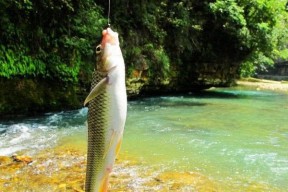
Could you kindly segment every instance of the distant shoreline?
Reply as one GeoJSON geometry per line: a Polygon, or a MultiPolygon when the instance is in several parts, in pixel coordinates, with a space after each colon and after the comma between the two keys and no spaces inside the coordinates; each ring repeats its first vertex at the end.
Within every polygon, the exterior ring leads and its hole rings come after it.
{"type": "Polygon", "coordinates": [[[288,81],[277,81],[261,79],[252,78],[248,78],[246,79],[241,79],[236,82],[237,87],[238,86],[253,87],[257,88],[255,89],[257,90],[270,90],[280,92],[288,93],[288,81]]]}

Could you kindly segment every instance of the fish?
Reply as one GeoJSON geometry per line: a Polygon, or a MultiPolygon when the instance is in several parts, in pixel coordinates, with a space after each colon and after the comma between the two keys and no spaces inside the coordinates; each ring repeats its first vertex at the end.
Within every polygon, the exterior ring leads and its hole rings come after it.
{"type": "Polygon", "coordinates": [[[114,31],[109,27],[102,31],[102,41],[96,48],[97,59],[96,66],[92,74],[91,90],[84,102],[85,107],[89,102],[87,119],[88,125],[88,138],[87,161],[85,188],[85,192],[104,192],[108,190],[109,176],[111,172],[117,156],[120,151],[127,114],[127,97],[125,81],[125,65],[119,41],[118,33],[114,31]]]}

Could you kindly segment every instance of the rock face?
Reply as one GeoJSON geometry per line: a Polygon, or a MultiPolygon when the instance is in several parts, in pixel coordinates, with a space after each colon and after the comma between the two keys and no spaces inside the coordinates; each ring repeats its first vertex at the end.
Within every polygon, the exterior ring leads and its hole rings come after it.
{"type": "Polygon", "coordinates": [[[2,117],[6,116],[23,115],[34,115],[38,113],[58,110],[78,108],[81,105],[78,93],[78,89],[75,85],[68,86],[64,86],[58,82],[49,81],[41,79],[30,79],[18,78],[8,79],[0,78],[0,116],[2,117]]]}
{"type": "MultiPolygon", "coordinates": [[[[191,73],[186,75],[187,80],[186,81],[190,83],[192,87],[198,87],[199,89],[204,88],[215,86],[215,87],[222,86],[231,86],[238,77],[238,75],[239,63],[227,62],[206,62],[202,63],[193,63],[189,70],[189,68],[186,70],[191,73]]],[[[186,82],[180,82],[180,84],[188,86],[186,82]]]]}
{"type": "Polygon", "coordinates": [[[288,80],[288,61],[280,61],[273,66],[267,69],[267,71],[259,71],[257,77],[263,79],[280,80],[288,80]]]}
{"type": "MultiPolygon", "coordinates": [[[[0,118],[5,116],[26,115],[34,115],[40,113],[51,111],[55,111],[79,108],[83,107],[83,102],[90,88],[90,80],[86,78],[80,77],[79,83],[62,83],[58,81],[50,79],[14,77],[10,79],[0,78],[0,118]]],[[[180,66],[182,69],[171,69],[169,80],[152,81],[146,73],[148,68],[138,69],[136,76],[134,73],[126,79],[128,97],[131,98],[137,97],[141,95],[151,95],[168,94],[172,93],[197,91],[209,88],[213,86],[230,86],[237,77],[238,64],[229,63],[225,64],[221,63],[193,63],[195,64],[180,66]],[[139,75],[139,69],[140,71],[142,75],[139,75]]]]}

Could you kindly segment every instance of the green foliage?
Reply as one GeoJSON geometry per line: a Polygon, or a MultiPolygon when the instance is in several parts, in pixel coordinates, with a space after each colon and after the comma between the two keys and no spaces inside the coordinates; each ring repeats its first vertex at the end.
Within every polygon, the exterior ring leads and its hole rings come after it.
{"type": "MultiPolygon", "coordinates": [[[[165,72],[169,78],[185,79],[185,82],[197,79],[202,70],[211,74],[211,78],[216,78],[220,75],[227,74],[227,79],[236,78],[239,74],[253,75],[256,70],[263,69],[272,64],[274,60],[280,57],[287,58],[287,22],[286,1],[270,0],[258,0],[254,1],[246,0],[221,0],[209,1],[211,0],[199,1],[180,0],[172,1],[164,0],[158,1],[143,0],[135,2],[119,1],[112,4],[113,16],[112,20],[124,35],[123,47],[129,72],[134,66],[134,59],[140,57],[137,55],[146,55],[148,59],[149,69],[149,74],[153,81],[158,82],[153,78],[157,76],[165,80],[165,72]],[[169,62],[166,62],[164,57],[159,56],[158,50],[168,58],[169,62]],[[231,77],[231,70],[240,72],[231,77]],[[165,63],[169,63],[169,67],[165,67],[165,63]],[[132,52],[138,49],[139,52],[132,52]],[[162,74],[156,74],[161,71],[162,74]],[[162,59],[154,59],[158,57],[162,59]]],[[[98,2],[104,7],[108,6],[107,2],[103,1],[98,2]]]]}
{"type": "Polygon", "coordinates": [[[150,81],[154,83],[155,84],[161,84],[165,82],[165,81],[169,81],[170,77],[169,78],[170,68],[170,60],[167,54],[163,48],[164,47],[156,47],[152,44],[147,44],[143,46],[142,54],[146,55],[147,61],[148,67],[149,65],[148,72],[150,81]]]}
{"type": "MultiPolygon", "coordinates": [[[[111,10],[110,19],[112,28],[119,33],[120,42],[127,69],[128,78],[137,76],[139,71],[146,71],[141,73],[143,78],[138,84],[148,83],[149,87],[157,87],[167,86],[180,90],[188,90],[220,85],[228,85],[241,75],[247,77],[251,76],[260,70],[264,70],[275,62],[280,59],[288,60],[288,5],[287,0],[205,0],[201,1],[193,0],[130,0],[111,1],[111,10]]],[[[76,101],[90,86],[90,78],[95,62],[95,46],[100,42],[102,29],[107,25],[108,0],[87,0],[83,1],[61,0],[0,0],[0,78],[10,82],[10,86],[2,90],[7,100],[8,105],[0,107],[3,111],[18,105],[25,107],[30,98],[30,107],[38,106],[40,110],[49,109],[59,106],[75,106],[76,101]],[[22,100],[13,100],[9,93],[20,95],[22,100]]],[[[4,86],[6,81],[1,81],[4,86]]]]}
{"type": "Polygon", "coordinates": [[[160,78],[166,80],[169,76],[170,64],[170,60],[167,54],[161,46],[160,48],[154,51],[154,57],[155,63],[159,64],[157,65],[153,65],[152,63],[152,69],[158,78],[160,78]]]}
{"type": "Polygon", "coordinates": [[[106,23],[106,21],[103,17],[101,8],[99,7],[95,4],[91,3],[86,5],[85,9],[83,9],[79,10],[78,14],[72,19],[72,29],[74,34],[75,32],[75,35],[66,36],[64,42],[65,45],[81,51],[81,54],[91,57],[94,53],[94,47],[91,46],[91,41],[95,43],[97,42],[97,37],[99,40],[101,33],[101,32],[106,23]]]}
{"type": "Polygon", "coordinates": [[[256,70],[261,70],[265,71],[267,68],[268,67],[274,64],[274,62],[271,58],[266,56],[261,52],[259,52],[251,54],[251,58],[249,57],[244,61],[242,62],[240,71],[241,77],[250,77],[252,73],[253,74],[254,74],[258,71],[256,70]]]}
{"type": "Polygon", "coordinates": [[[196,44],[198,35],[202,30],[202,26],[198,24],[202,22],[199,18],[198,22],[192,15],[193,8],[190,1],[177,1],[175,2],[169,2],[163,7],[167,13],[165,17],[167,28],[166,30],[169,31],[169,35],[166,37],[167,45],[172,52],[171,54],[175,54],[182,53],[186,50],[192,52],[199,48],[196,44]]]}
{"type": "MultiPolygon", "coordinates": [[[[230,70],[239,71],[239,74],[248,76],[260,69],[264,69],[279,58],[288,59],[287,43],[288,39],[288,31],[287,24],[288,20],[287,1],[281,0],[206,0],[202,1],[180,0],[171,1],[167,0],[155,1],[151,0],[131,1],[120,0],[111,3],[111,18],[112,28],[119,32],[128,73],[132,73],[138,60],[144,58],[148,66],[148,74],[151,82],[160,83],[172,79],[183,79],[187,82],[197,79],[204,71],[210,74],[212,78],[217,78],[221,74],[228,74],[227,78],[231,79],[230,70]]],[[[65,82],[77,82],[80,74],[93,68],[94,60],[94,50],[95,44],[99,43],[101,36],[101,31],[105,25],[108,10],[108,1],[104,0],[93,1],[49,0],[38,1],[34,0],[2,0],[0,4],[0,44],[6,46],[1,48],[1,71],[0,76],[10,78],[16,76],[35,76],[56,79],[65,82]]]]}
{"type": "Polygon", "coordinates": [[[242,62],[241,74],[245,76],[253,75],[256,70],[266,69],[266,67],[272,64],[275,59],[285,56],[285,50],[283,53],[283,50],[287,49],[287,26],[287,14],[285,11],[285,2],[276,0],[261,0],[253,1],[243,0],[239,1],[235,0],[218,0],[213,3],[209,3],[210,10],[212,11],[219,26],[219,29],[227,34],[227,36],[232,36],[236,39],[234,51],[241,53],[239,62],[242,62]]]}
{"type": "Polygon", "coordinates": [[[86,69],[93,65],[95,41],[101,37],[101,30],[104,25],[104,21],[101,8],[95,4],[93,0],[81,1],[73,1],[69,0],[57,1],[43,0],[45,1],[27,0],[17,0],[11,1],[5,0],[0,2],[0,32],[0,44],[6,46],[0,50],[6,56],[0,59],[2,66],[0,76],[10,78],[17,76],[35,76],[45,78],[51,78],[66,82],[77,82],[80,71],[82,67],[86,69]]]}
{"type": "Polygon", "coordinates": [[[4,77],[9,78],[12,76],[35,76],[33,77],[40,75],[45,76],[46,74],[46,67],[44,63],[40,60],[26,55],[25,52],[18,51],[18,52],[5,48],[2,44],[0,47],[0,76],[4,77]]]}
{"type": "Polygon", "coordinates": [[[149,82],[156,85],[161,84],[169,79],[170,64],[170,60],[164,46],[167,36],[167,32],[162,25],[167,13],[166,14],[165,6],[162,2],[148,1],[141,1],[140,3],[119,1],[111,4],[111,10],[114,10],[112,17],[112,27],[116,28],[120,34],[120,38],[124,40],[121,42],[128,72],[128,76],[136,69],[145,67],[147,69],[149,82]]]}
{"type": "Polygon", "coordinates": [[[78,56],[74,56],[77,57],[73,60],[73,64],[71,63],[70,65],[72,66],[69,66],[65,63],[64,63],[60,57],[54,54],[50,54],[45,60],[46,60],[47,69],[49,77],[55,79],[57,79],[64,82],[77,82],[78,80],[78,75],[80,68],[81,63],[80,61],[80,57],[78,56]]]}

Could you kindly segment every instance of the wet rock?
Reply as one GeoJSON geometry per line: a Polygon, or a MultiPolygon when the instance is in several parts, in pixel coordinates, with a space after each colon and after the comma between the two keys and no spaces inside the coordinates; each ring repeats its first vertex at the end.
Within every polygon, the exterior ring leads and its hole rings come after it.
{"type": "Polygon", "coordinates": [[[169,187],[169,190],[174,191],[197,191],[201,192],[202,191],[204,192],[209,191],[213,192],[214,191],[218,191],[216,185],[208,178],[198,173],[190,172],[164,172],[160,174],[155,178],[155,181],[163,183],[165,183],[165,185],[169,187]]]}
{"type": "Polygon", "coordinates": [[[12,161],[10,157],[6,156],[0,156],[0,166],[6,165],[10,163],[12,163],[12,161]]]}
{"type": "Polygon", "coordinates": [[[29,164],[33,162],[32,158],[31,157],[22,155],[23,156],[14,155],[10,158],[12,158],[14,162],[22,162],[26,164],[29,164]]]}

